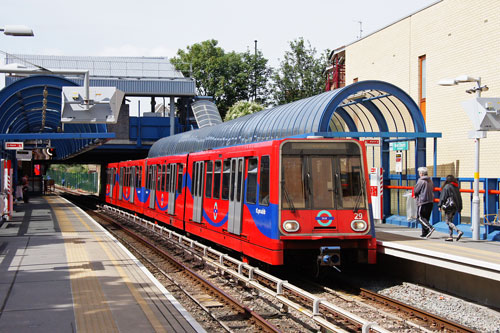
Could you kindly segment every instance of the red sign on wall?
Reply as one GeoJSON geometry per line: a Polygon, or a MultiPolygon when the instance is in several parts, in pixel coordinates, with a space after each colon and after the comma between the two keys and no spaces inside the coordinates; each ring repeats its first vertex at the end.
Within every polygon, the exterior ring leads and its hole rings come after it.
{"type": "Polygon", "coordinates": [[[23,150],[24,148],[24,143],[22,142],[6,142],[5,145],[5,149],[8,150],[23,150]]]}

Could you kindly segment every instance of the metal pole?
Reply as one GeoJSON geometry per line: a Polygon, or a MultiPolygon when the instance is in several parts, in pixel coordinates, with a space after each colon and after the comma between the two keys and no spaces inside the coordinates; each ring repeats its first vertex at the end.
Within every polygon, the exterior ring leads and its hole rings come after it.
{"type": "Polygon", "coordinates": [[[172,95],[170,98],[170,136],[176,135],[175,134],[175,105],[174,98],[172,95]]]}
{"type": "Polygon", "coordinates": [[[254,102],[256,101],[257,93],[257,40],[254,41],[255,45],[255,49],[254,64],[254,102]]]}
{"type": "Polygon", "coordinates": [[[479,218],[480,203],[479,194],[479,168],[480,146],[480,139],[476,137],[475,142],[475,163],[474,178],[473,189],[472,210],[471,215],[472,237],[473,240],[479,240],[479,227],[480,229],[479,218]]]}
{"type": "MultiPolygon", "coordinates": [[[[480,216],[479,218],[480,210],[479,185],[479,176],[480,154],[480,138],[475,138],[475,165],[474,174],[473,193],[472,206],[471,217],[472,239],[475,240],[479,240],[480,228],[480,216]]],[[[481,78],[478,78],[477,81],[478,88],[476,91],[476,95],[478,98],[481,97],[481,78]]]]}

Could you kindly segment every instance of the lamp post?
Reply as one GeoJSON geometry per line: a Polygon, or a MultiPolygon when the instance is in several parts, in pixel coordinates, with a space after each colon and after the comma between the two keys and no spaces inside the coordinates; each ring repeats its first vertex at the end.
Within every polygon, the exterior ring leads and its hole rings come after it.
{"type": "Polygon", "coordinates": [[[3,31],[4,34],[10,36],[34,36],[32,29],[26,26],[22,25],[5,25],[7,26],[0,27],[0,31],[3,31]]]}
{"type": "MultiPolygon", "coordinates": [[[[480,138],[486,138],[486,132],[481,130],[477,131],[469,132],[469,138],[473,138],[475,141],[475,164],[474,173],[473,194],[471,216],[472,240],[479,240],[480,222],[479,212],[480,212],[479,183],[479,174],[480,142],[480,138]]],[[[478,86],[465,91],[470,94],[476,93],[476,97],[480,99],[482,91],[488,91],[487,85],[481,86],[481,77],[476,78],[465,75],[461,75],[454,79],[444,79],[438,82],[439,85],[448,86],[458,85],[459,83],[472,82],[476,82],[478,86]]]]}

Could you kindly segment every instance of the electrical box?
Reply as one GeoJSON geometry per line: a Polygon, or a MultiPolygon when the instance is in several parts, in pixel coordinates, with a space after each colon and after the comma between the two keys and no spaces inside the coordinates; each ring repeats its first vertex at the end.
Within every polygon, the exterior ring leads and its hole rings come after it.
{"type": "Polygon", "coordinates": [[[119,113],[125,93],[113,87],[89,87],[89,92],[88,101],[86,101],[85,91],[84,87],[74,86],[76,87],[62,87],[62,106],[61,123],[90,123],[113,124],[117,123],[119,113]]]}
{"type": "Polygon", "coordinates": [[[500,131],[500,98],[477,98],[462,102],[462,106],[471,120],[473,124],[475,131],[500,131]]]}

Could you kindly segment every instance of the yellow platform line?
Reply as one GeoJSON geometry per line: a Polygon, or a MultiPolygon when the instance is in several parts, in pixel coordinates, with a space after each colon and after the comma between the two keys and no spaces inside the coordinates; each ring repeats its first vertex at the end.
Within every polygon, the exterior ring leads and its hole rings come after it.
{"type": "MultiPolygon", "coordinates": [[[[89,259],[83,243],[79,242],[76,233],[72,224],[62,209],[51,205],[53,209],[62,232],[63,239],[64,239],[74,303],[74,309],[76,321],[76,327],[78,332],[119,332],[98,280],[91,268],[89,259]]],[[[48,203],[55,203],[51,198],[48,203]]]]}
{"type": "Polygon", "coordinates": [[[73,207],[69,206],[68,208],[72,211],[74,215],[78,218],[88,231],[94,233],[94,237],[103,250],[111,261],[121,277],[126,284],[130,291],[141,308],[153,327],[156,332],[167,332],[154,313],[134,285],[130,280],[118,261],[111,252],[107,246],[105,246],[105,243],[95,232],[84,220],[80,215],[73,207]]]}

